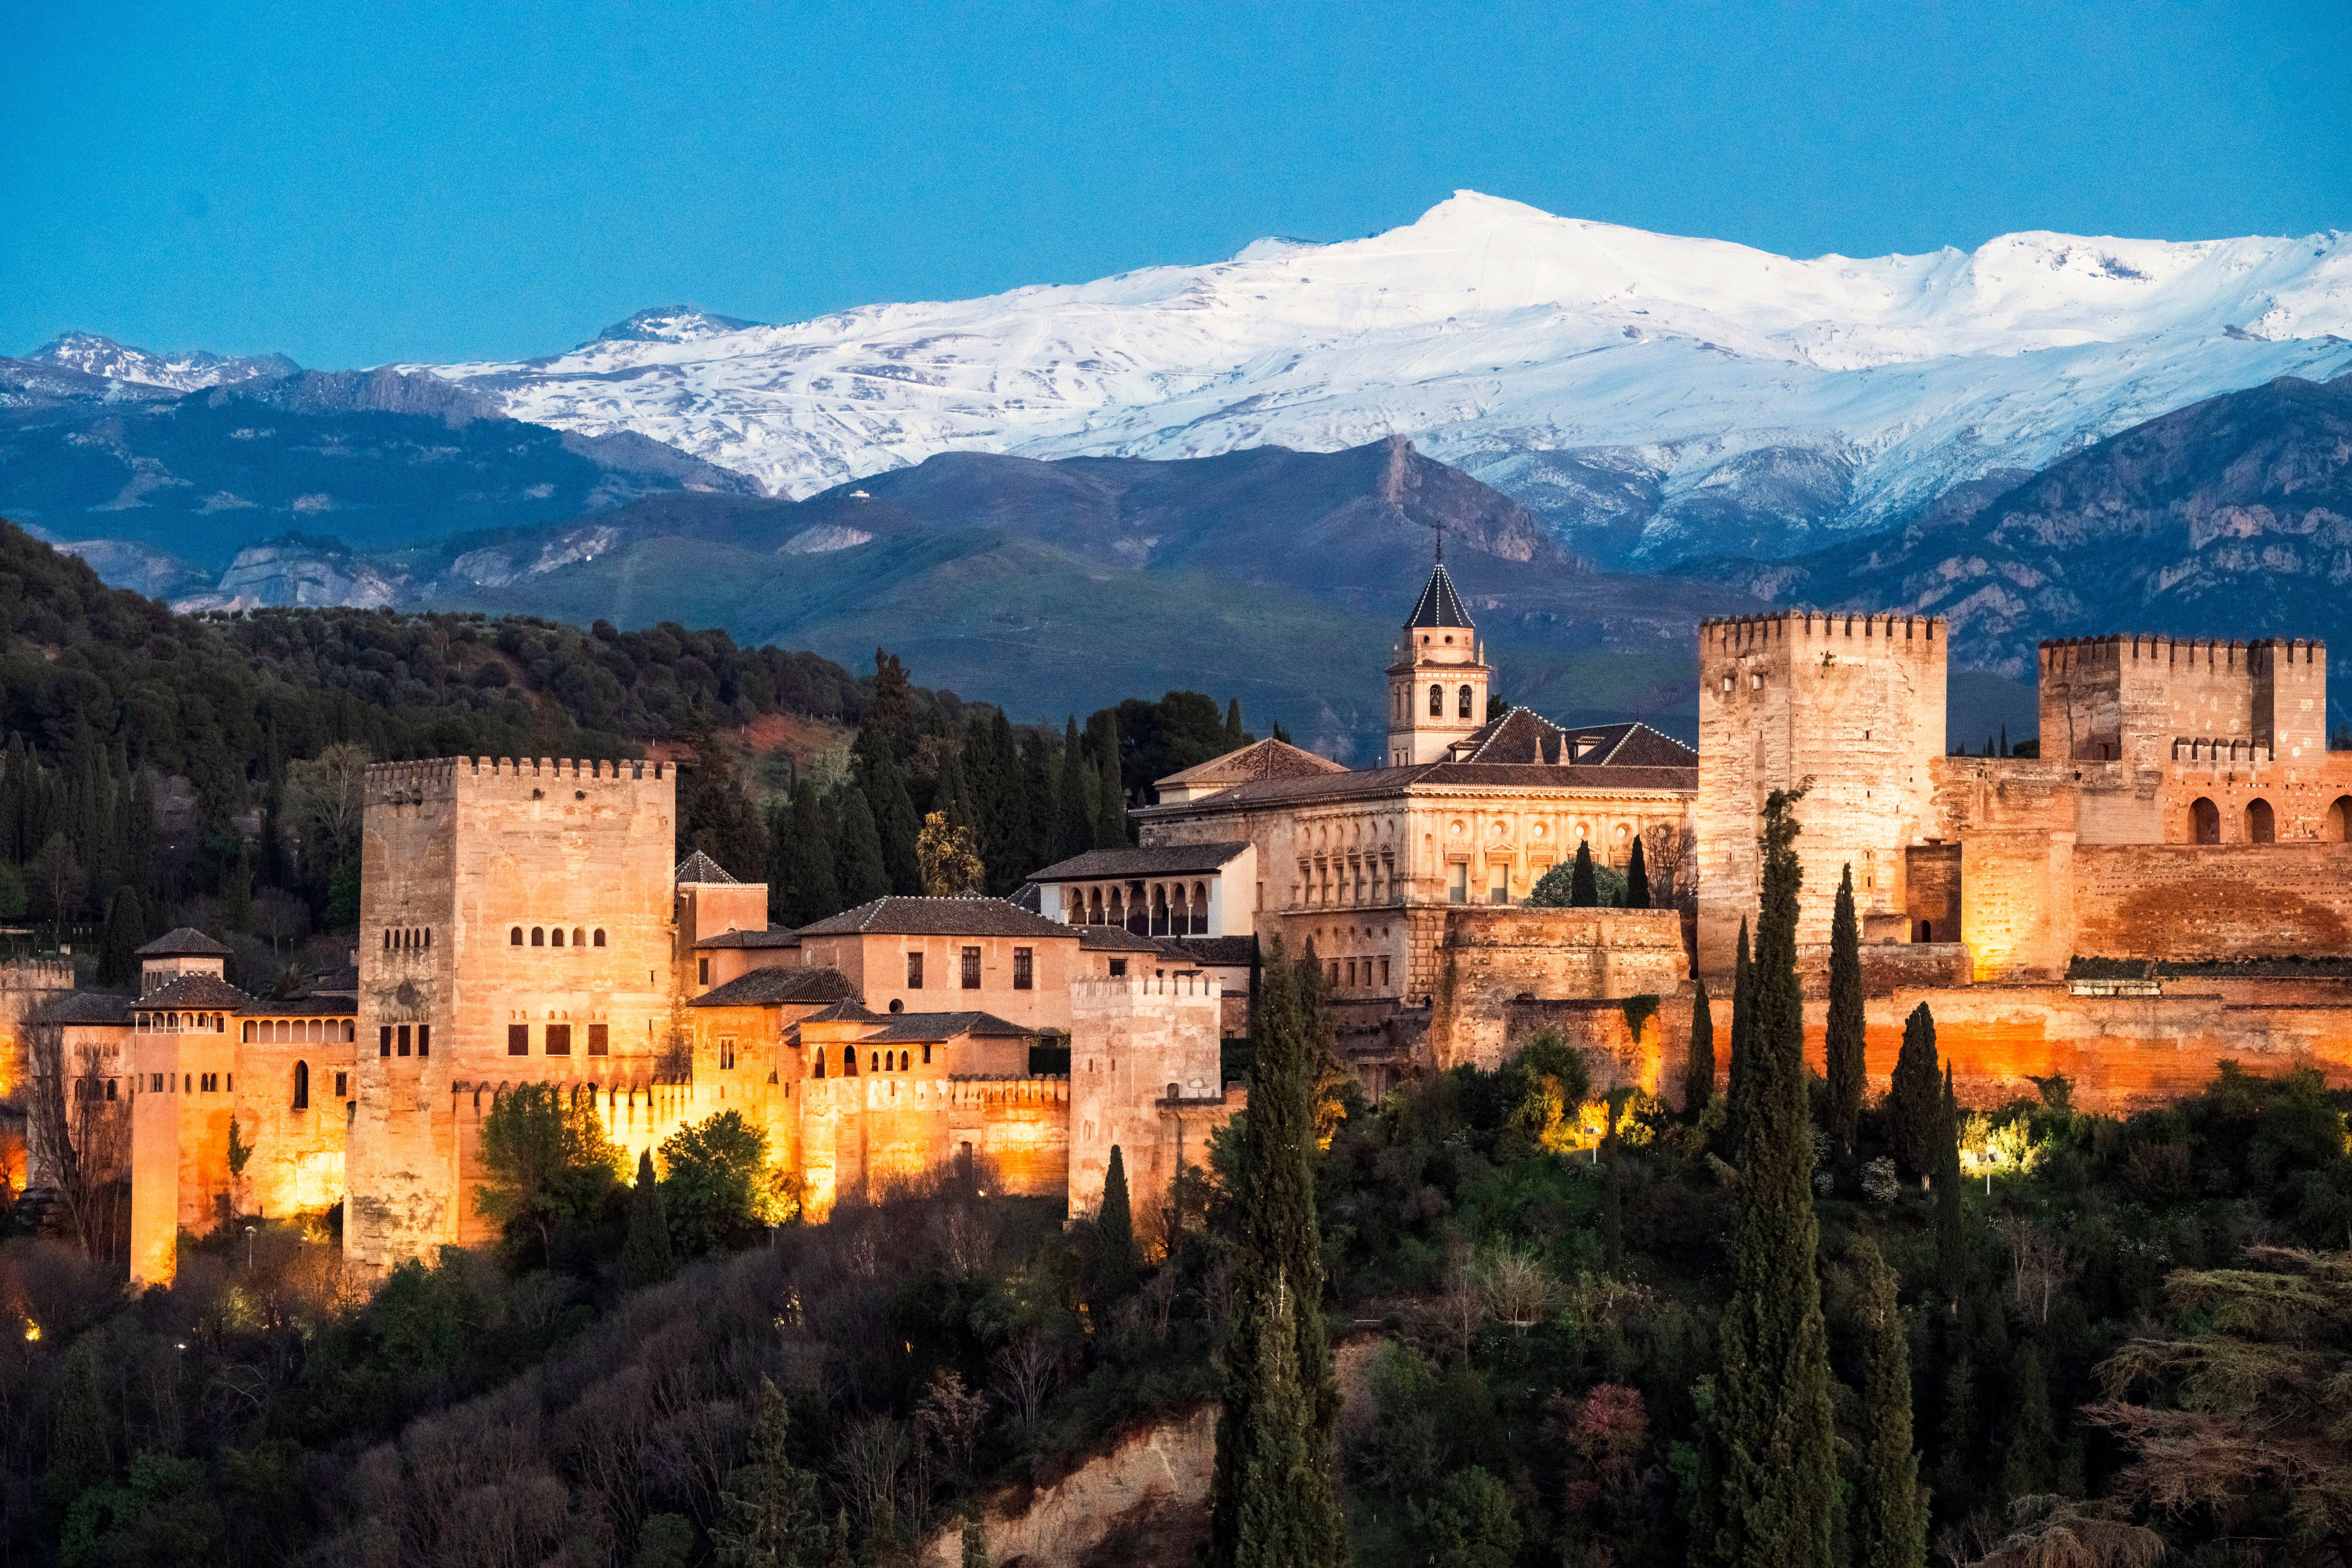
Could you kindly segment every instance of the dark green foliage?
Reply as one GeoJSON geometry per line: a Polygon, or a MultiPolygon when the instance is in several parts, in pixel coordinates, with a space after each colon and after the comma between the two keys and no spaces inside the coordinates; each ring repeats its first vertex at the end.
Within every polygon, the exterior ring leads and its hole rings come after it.
{"type": "Polygon", "coordinates": [[[524,1084],[500,1093],[482,1126],[479,1159],[488,1182],[474,1191],[478,1212],[507,1227],[511,1237],[526,1231],[536,1235],[541,1258],[551,1258],[556,1228],[583,1224],[596,1217],[619,1187],[618,1150],[606,1134],[593,1107],[584,1098],[547,1084],[524,1084]]]}
{"type": "Polygon", "coordinates": [[[1855,1259],[1864,1276],[1864,1298],[1859,1310],[1865,1413],[1848,1524],[1856,1568],[1924,1568],[1929,1501],[1918,1480],[1919,1458],[1914,1448],[1909,1348],[1897,1300],[1897,1279],[1874,1243],[1864,1239],[1854,1246],[1855,1259]]]}
{"type": "Polygon", "coordinates": [[[1248,1111],[1238,1120],[1233,1183],[1237,1227],[1232,1336],[1227,1350],[1213,1484],[1210,1562],[1218,1567],[1338,1564],[1345,1556],[1344,1529],[1328,1486],[1339,1402],[1320,1310],[1324,1274],[1314,1189],[1313,1059],[1292,966],[1277,940],[1262,973],[1252,1020],[1256,1056],[1248,1111]]]}
{"type": "Polygon", "coordinates": [[[769,821],[770,856],[767,870],[771,920],[795,929],[846,908],[841,889],[831,816],[811,779],[796,779],[787,800],[772,805],[769,821]]]}
{"type": "Polygon", "coordinates": [[[1589,841],[1580,840],[1573,866],[1570,906],[1580,908],[1597,907],[1600,900],[1589,841]]]}
{"type": "Polygon", "coordinates": [[[1126,847],[1130,841],[1127,817],[1127,795],[1122,774],[1119,729],[1115,712],[1097,716],[1101,721],[1097,757],[1098,775],[1097,813],[1093,837],[1093,848],[1126,847]]]}
{"type": "Polygon", "coordinates": [[[693,1560],[695,1535],[693,1522],[683,1514],[659,1513],[648,1517],[639,1530],[637,1549],[630,1568],[688,1568],[693,1560]]]}
{"type": "Polygon", "coordinates": [[[843,907],[855,907],[889,894],[893,890],[875,819],[864,791],[852,784],[840,793],[840,830],[836,844],[838,861],[838,889],[843,907]]]}
{"type": "Polygon", "coordinates": [[[692,1258],[752,1239],[767,1223],[767,1137],[745,1121],[740,1112],[727,1110],[678,1131],[663,1142],[660,1152],[667,1173],[661,1197],[675,1249],[680,1257],[692,1258]]]}
{"type": "Polygon", "coordinates": [[[127,884],[117,889],[108,910],[102,940],[97,980],[100,986],[129,987],[138,983],[142,967],[136,952],[147,940],[144,917],[136,890],[127,884]]]}
{"type": "Polygon", "coordinates": [[[721,1516],[709,1531],[719,1568],[824,1568],[847,1549],[845,1528],[827,1518],[816,1476],[794,1464],[788,1450],[789,1409],[774,1384],[762,1376],[756,1398],[750,1451],[745,1463],[732,1471],[720,1491],[721,1516]]]}
{"type": "Polygon", "coordinates": [[[629,1198],[627,1228],[621,1258],[621,1276],[625,1288],[637,1289],[667,1280],[674,1269],[674,1258],[664,1199],[649,1152],[641,1152],[635,1184],[629,1198]]]}
{"type": "Polygon", "coordinates": [[[1223,734],[1220,742],[1223,752],[1237,750],[1250,742],[1244,729],[1238,698],[1229,699],[1223,734]]]}
{"type": "Polygon", "coordinates": [[[1736,950],[1729,1058],[1727,1086],[1727,1145],[1735,1157],[1740,1148],[1747,1111],[1747,1092],[1755,1023],[1754,980],[1748,922],[1743,916],[1736,950]]]}
{"type": "Polygon", "coordinates": [[[1138,1263],[1129,1191],[1121,1149],[1115,1143],[1110,1151],[1103,1192],[1091,1238],[1089,1264],[1089,1300],[1097,1312],[1104,1312],[1132,1287],[1138,1263]]]}
{"type": "Polygon", "coordinates": [[[1947,1067],[1939,1098],[1935,1178],[1936,1238],[1938,1279],[1947,1300],[1957,1304],[1967,1289],[1968,1265],[1963,1221],[1962,1181],[1958,1152],[1960,1115],[1953,1091],[1950,1068],[1947,1067]]]}
{"type": "Polygon", "coordinates": [[[1075,716],[1067,718],[1061,754],[1062,767],[1058,805],[1059,831],[1054,858],[1065,859],[1094,848],[1095,816],[1088,805],[1092,780],[1085,764],[1084,752],[1075,716]]]}
{"type": "MultiPolygon", "coordinates": [[[[921,828],[900,763],[888,746],[877,738],[861,736],[860,744],[868,748],[857,788],[869,808],[878,845],[880,864],[888,882],[887,892],[907,896],[919,895],[923,891],[917,845],[921,828]]],[[[851,835],[845,807],[845,841],[851,835]]]]}
{"type": "Polygon", "coordinates": [[[1710,1003],[1704,979],[1696,982],[1688,1051],[1684,1078],[1684,1110],[1694,1116],[1704,1110],[1714,1096],[1716,1073],[1715,1036],[1710,1003]]]}
{"type": "Polygon", "coordinates": [[[741,880],[763,875],[768,862],[769,842],[765,823],[739,775],[739,758],[734,745],[698,710],[691,713],[680,735],[692,757],[678,767],[677,844],[681,854],[699,850],[741,880]]]}
{"type": "Polygon", "coordinates": [[[1638,834],[1633,839],[1626,870],[1626,884],[1623,906],[1630,909],[1646,909],[1652,907],[1652,897],[1642,837],[1638,834]]]}
{"type": "Polygon", "coordinates": [[[1825,1568],[1830,1560],[1835,1470],[1826,1341],[1815,1264],[1817,1232],[1811,1189],[1812,1157],[1803,1079],[1803,1015],[1794,942],[1801,871],[1794,848],[1796,793],[1774,791],[1762,816],[1763,896],[1754,960],[1755,1026],[1742,1120],[1739,1210],[1734,1246],[1732,1297],[1724,1313],[1715,1422],[1710,1436],[1719,1488],[1716,1540],[1695,1547],[1694,1557],[1736,1568],[1825,1568]]]}
{"type": "Polygon", "coordinates": [[[1864,1007],[1859,952],[1860,941],[1850,863],[1843,869],[1834,908],[1829,963],[1829,1002],[1825,1045],[1825,1064],[1828,1090],[1828,1131],[1840,1153],[1850,1160],[1860,1119],[1865,1085],[1864,1007]]]}
{"type": "Polygon", "coordinates": [[[1440,1495],[1426,1505],[1412,1504],[1411,1516],[1418,1560],[1443,1568],[1511,1568],[1519,1552],[1523,1535],[1507,1491],[1499,1479],[1481,1467],[1472,1466],[1449,1476],[1440,1495]]]}
{"type": "Polygon", "coordinates": [[[1906,1017],[1903,1042],[1892,1077],[1887,1109],[1895,1156],[1905,1172],[1915,1176],[1931,1176],[1940,1156],[1942,1095],[1932,1013],[1923,1002],[1906,1017]]]}
{"type": "Polygon", "coordinates": [[[76,1498],[67,1516],[57,1559],[60,1568],[172,1568],[205,1560],[216,1550],[223,1522],[219,1508],[209,1499],[205,1468],[202,1461],[142,1451],[132,1458],[125,1482],[91,1487],[76,1498]]]}
{"type": "Polygon", "coordinates": [[[2021,1342],[2011,1364],[2007,1427],[2003,1438],[2000,1479],[2002,1492],[2012,1498],[2051,1490],[2058,1459],[2057,1442],[2046,1376],[2041,1356],[2031,1342],[2021,1342]]]}
{"type": "Polygon", "coordinates": [[[354,853],[339,864],[332,875],[325,913],[326,924],[331,931],[349,931],[357,926],[360,915],[362,883],[362,857],[354,853]]]}
{"type": "Polygon", "coordinates": [[[1608,1128],[1603,1136],[1600,1154],[1603,1173],[1601,1209],[1602,1265],[1605,1272],[1612,1278],[1622,1276],[1624,1264],[1624,1151],[1618,1129],[1618,1106],[1612,1098],[1608,1128]]]}

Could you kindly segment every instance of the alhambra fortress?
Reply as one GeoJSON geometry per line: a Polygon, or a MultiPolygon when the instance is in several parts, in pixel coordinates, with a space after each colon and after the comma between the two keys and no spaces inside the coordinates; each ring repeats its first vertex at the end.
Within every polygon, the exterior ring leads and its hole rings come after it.
{"type": "Polygon", "coordinates": [[[2352,1074],[2352,976],[2277,962],[2160,979],[2154,965],[2352,957],[2352,754],[2327,752],[2325,647],[2315,643],[2102,636],[2041,646],[2039,757],[1947,756],[1945,625],[1933,617],[1790,611],[1698,626],[1699,749],[1633,722],[1563,730],[1520,708],[1489,721],[1485,649],[1441,562],[1414,605],[1386,668],[1390,732],[1382,766],[1357,771],[1268,740],[1160,780],[1134,848],[1097,851],[1042,869],[1014,899],[888,897],[791,931],[768,928],[766,891],[698,854],[676,865],[676,768],[664,763],[467,758],[377,764],[367,776],[357,967],[296,1001],[262,1001],[226,983],[222,945],[185,929],[149,944],[137,998],[71,991],[68,970],[18,994],[129,1102],[133,1273],[170,1279],[181,1232],[204,1233],[228,1213],[232,1118],[249,1157],[235,1180],[245,1212],[343,1211],[346,1258],[364,1273],[491,1235],[474,1204],[481,1127],[501,1092],[544,1082],[590,1107],[631,1156],[716,1111],[740,1110],[803,1185],[809,1215],[964,1157],[1001,1190],[1097,1203],[1115,1145],[1139,1193],[1160,1191],[1244,1100],[1220,1070],[1220,1039],[1245,1033],[1251,973],[1276,941],[1323,962],[1349,1061],[1372,1098],[1401,1079],[1500,1061],[1538,1029],[1557,1029],[1585,1051],[1597,1085],[1636,1085],[1675,1100],[1701,977],[1724,1038],[1736,932],[1759,901],[1758,812],[1769,792],[1802,785],[1801,946],[1817,1065],[1834,890],[1850,867],[1863,924],[1870,1074],[1883,1087],[1909,1011],[1927,1002],[1967,1100],[2002,1100],[2063,1072],[2082,1105],[2117,1106],[2190,1089],[2225,1060],[2352,1074]],[[1538,879],[1583,846],[1619,868],[1640,840],[1660,908],[1550,909],[1526,902],[1538,879]],[[1068,1073],[1032,1074],[1035,1044],[1067,1045],[1068,1073]]]}

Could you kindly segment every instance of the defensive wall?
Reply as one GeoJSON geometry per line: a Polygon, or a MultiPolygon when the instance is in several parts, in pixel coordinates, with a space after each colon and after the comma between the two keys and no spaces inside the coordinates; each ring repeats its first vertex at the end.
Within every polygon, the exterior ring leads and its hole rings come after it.
{"type": "Polygon", "coordinates": [[[1242,1103],[1237,1085],[1231,1095],[1222,1080],[1220,1049],[1223,990],[1215,981],[1181,973],[1172,977],[1081,980],[1070,987],[1073,1029],[1068,1192],[1072,1216],[1094,1214],[1100,1205],[1111,1147],[1120,1148],[1132,1207],[1155,1207],[1153,1195],[1169,1192],[1181,1163],[1206,1163],[1206,1139],[1242,1103]]]}
{"type": "Polygon", "coordinates": [[[1507,1058],[1510,1048],[1505,1005],[1516,1000],[1622,998],[1642,994],[1671,995],[1682,990],[1688,974],[1679,917],[1675,910],[1465,906],[1446,910],[1438,983],[1433,994],[1428,1033],[1429,1059],[1438,1071],[1468,1062],[1491,1070],[1507,1058]]]}

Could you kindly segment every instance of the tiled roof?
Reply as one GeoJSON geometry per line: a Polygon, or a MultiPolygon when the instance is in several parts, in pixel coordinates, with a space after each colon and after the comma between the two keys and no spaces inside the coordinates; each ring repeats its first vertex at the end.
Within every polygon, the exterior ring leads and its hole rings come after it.
{"type": "Polygon", "coordinates": [[[673,873],[673,884],[703,884],[739,885],[739,879],[729,873],[702,851],[697,849],[678,864],[673,873]]]}
{"type": "Polygon", "coordinates": [[[1696,769],[1697,763],[1696,751],[1637,721],[1565,729],[1524,708],[1517,708],[1450,747],[1450,761],[1465,763],[1540,763],[1575,767],[1659,766],[1696,769]]]}
{"type": "Polygon", "coordinates": [[[1474,627],[1442,561],[1436,563],[1406,625],[1412,627],[1474,627]]]}
{"type": "Polygon", "coordinates": [[[226,958],[232,952],[228,947],[193,927],[179,927],[137,949],[136,955],[142,957],[200,956],[226,958]]]}
{"type": "Polygon", "coordinates": [[[1130,932],[1121,926],[1087,924],[1075,927],[1081,936],[1081,951],[1097,951],[1154,952],[1160,951],[1159,943],[1150,937],[1130,932]]]}
{"type": "Polygon", "coordinates": [[[1439,763],[1352,772],[1326,778],[1272,780],[1241,785],[1199,801],[1135,809],[1134,815],[1144,820],[1175,820],[1237,809],[1398,797],[1415,788],[1465,787],[1538,790],[1696,792],[1696,765],[1584,767],[1518,763],[1439,763]]]}
{"type": "Polygon", "coordinates": [[[1187,936],[1159,939],[1159,945],[1173,957],[1178,955],[1204,966],[1246,968],[1252,963],[1255,950],[1255,939],[1249,936],[1187,936]]]}
{"type": "Polygon", "coordinates": [[[1265,778],[1309,776],[1348,771],[1340,764],[1278,739],[1267,738],[1155,781],[1156,785],[1200,788],[1222,783],[1238,783],[1265,778]]]}
{"type": "Polygon", "coordinates": [[[800,944],[799,934],[793,931],[772,928],[757,931],[731,930],[695,943],[697,950],[721,949],[772,950],[797,948],[800,944]]]}
{"type": "Polygon", "coordinates": [[[856,985],[832,967],[773,966],[755,969],[688,1002],[688,1005],[697,1007],[856,1002],[859,994],[856,985]]]}
{"type": "Polygon", "coordinates": [[[802,938],[853,934],[970,936],[1026,936],[1045,939],[1067,939],[1076,935],[1070,927],[1021,909],[1005,900],[967,895],[940,898],[887,896],[804,926],[798,933],[802,938]]]}
{"type": "Polygon", "coordinates": [[[129,1025],[131,1021],[129,998],[101,992],[72,991],[40,1005],[30,1014],[33,1021],[66,1025],[129,1025]]]}
{"type": "Polygon", "coordinates": [[[320,972],[310,975],[306,985],[311,994],[355,994],[358,985],[358,970],[356,965],[347,965],[340,968],[320,972]]]}
{"type": "Polygon", "coordinates": [[[256,999],[217,976],[201,973],[182,974],[169,983],[137,998],[131,1005],[137,1011],[196,1010],[236,1012],[247,1009],[256,999]]]}
{"type": "Polygon", "coordinates": [[[984,1038],[1020,1038],[1038,1033],[985,1012],[971,1011],[939,1013],[907,1013],[884,1016],[881,1028],[863,1037],[861,1043],[939,1042],[962,1036],[984,1038]]]}
{"type": "Polygon", "coordinates": [[[1249,848],[1248,841],[1218,841],[1204,843],[1153,846],[1088,851],[1032,873],[1032,881],[1045,882],[1116,879],[1215,872],[1249,848]]]}
{"type": "Polygon", "coordinates": [[[806,1023],[845,1021],[857,1022],[879,1022],[884,1016],[869,1011],[855,999],[845,999],[803,1017],[800,1022],[806,1023]]]}
{"type": "MultiPolygon", "coordinates": [[[[299,996],[279,998],[250,997],[236,1010],[244,1016],[261,1017],[352,1017],[356,1014],[355,999],[351,996],[312,994],[299,996]]],[[[142,1007],[148,1005],[142,999],[142,1007]]]]}

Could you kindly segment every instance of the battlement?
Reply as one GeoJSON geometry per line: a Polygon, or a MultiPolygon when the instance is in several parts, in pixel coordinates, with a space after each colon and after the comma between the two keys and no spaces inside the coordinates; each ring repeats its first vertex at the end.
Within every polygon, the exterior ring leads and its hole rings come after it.
{"type": "Polygon", "coordinates": [[[2326,666],[2326,643],[2320,639],[2177,637],[2148,634],[2107,634],[2099,636],[2042,640],[2037,648],[2043,671],[2121,666],[2125,664],[2201,664],[2207,668],[2241,669],[2256,674],[2276,664],[2326,666]]]}
{"type": "Polygon", "coordinates": [[[2149,765],[2187,750],[2200,762],[2238,741],[2248,753],[2288,759],[2325,753],[2326,645],[2318,639],[2179,637],[2143,633],[2045,640],[2038,647],[2042,755],[2071,760],[2116,760],[2149,765]]]}
{"type": "Polygon", "coordinates": [[[1095,978],[1073,980],[1069,988],[1074,1005],[1082,1001],[1099,1005],[1109,1003],[1121,995],[1138,998],[1148,996],[1186,997],[1214,1001],[1223,995],[1222,983],[1199,976],[1183,974],[1163,977],[1095,978]]]}
{"type": "Polygon", "coordinates": [[[460,787],[544,786],[559,781],[576,785],[583,782],[625,783],[676,781],[677,764],[646,759],[485,758],[453,757],[369,764],[365,773],[364,798],[368,804],[415,803],[426,798],[452,798],[460,787]]]}
{"type": "Polygon", "coordinates": [[[1940,644],[1945,625],[1944,617],[1895,613],[1791,610],[1704,619],[1698,625],[1702,654],[1732,651],[1757,646],[1831,637],[1913,642],[1923,645],[1940,644]]]}

